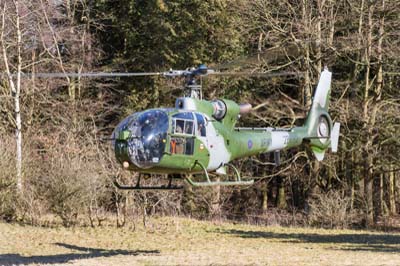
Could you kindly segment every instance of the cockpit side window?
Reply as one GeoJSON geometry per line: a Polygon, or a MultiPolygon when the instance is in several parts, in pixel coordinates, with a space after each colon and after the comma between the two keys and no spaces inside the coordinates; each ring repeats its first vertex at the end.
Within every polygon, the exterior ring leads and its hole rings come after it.
{"type": "Polygon", "coordinates": [[[193,135],[194,133],[194,127],[193,114],[188,112],[181,112],[183,113],[178,113],[173,116],[172,131],[173,133],[178,134],[182,134],[193,135]]]}
{"type": "Polygon", "coordinates": [[[196,113],[195,116],[196,114],[197,124],[197,135],[204,137],[206,136],[206,133],[205,120],[203,115],[196,113]]]}
{"type": "Polygon", "coordinates": [[[185,131],[184,129],[185,134],[188,134],[193,135],[193,121],[190,121],[186,120],[185,123],[185,131]]]}
{"type": "Polygon", "coordinates": [[[185,120],[183,120],[175,119],[174,122],[174,131],[172,132],[176,133],[181,134],[183,133],[184,126],[185,124],[185,120]]]}
{"type": "Polygon", "coordinates": [[[195,125],[193,113],[189,112],[181,112],[174,115],[172,121],[172,128],[171,132],[176,135],[171,137],[170,142],[170,150],[171,154],[193,155],[194,149],[194,136],[195,125]]]}

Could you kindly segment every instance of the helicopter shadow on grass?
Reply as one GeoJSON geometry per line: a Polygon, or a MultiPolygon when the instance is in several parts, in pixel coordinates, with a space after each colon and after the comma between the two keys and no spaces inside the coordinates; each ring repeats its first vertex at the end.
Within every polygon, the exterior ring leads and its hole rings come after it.
{"type": "Polygon", "coordinates": [[[161,252],[158,250],[133,250],[111,249],[107,249],[89,248],[83,247],[62,243],[55,243],[56,246],[58,246],[77,251],[80,253],[72,253],[52,255],[24,256],[19,255],[21,254],[0,254],[0,265],[8,266],[14,265],[43,264],[58,264],[67,263],[74,260],[88,259],[92,258],[105,257],[109,257],[121,255],[133,256],[144,255],[156,255],[161,252]]]}
{"type": "Polygon", "coordinates": [[[218,230],[219,233],[233,235],[242,238],[264,238],[277,239],[283,242],[296,244],[294,243],[331,244],[338,244],[327,248],[329,249],[351,251],[362,251],[379,252],[396,253],[400,252],[400,235],[380,234],[368,234],[364,233],[358,234],[351,234],[347,233],[341,234],[317,234],[313,233],[309,234],[305,233],[281,233],[258,231],[229,229],[231,230],[218,230]]]}

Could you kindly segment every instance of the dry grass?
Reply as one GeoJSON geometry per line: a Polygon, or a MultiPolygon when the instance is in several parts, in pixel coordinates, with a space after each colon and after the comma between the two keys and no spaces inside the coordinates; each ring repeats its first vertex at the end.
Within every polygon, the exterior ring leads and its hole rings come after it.
{"type": "Polygon", "coordinates": [[[44,228],[0,223],[0,265],[42,265],[46,264],[69,265],[400,265],[400,234],[363,231],[337,230],[326,230],[303,228],[264,227],[223,223],[202,222],[183,218],[161,218],[151,220],[151,226],[145,229],[138,226],[135,231],[125,228],[119,229],[109,226],[93,228],[44,228]]]}

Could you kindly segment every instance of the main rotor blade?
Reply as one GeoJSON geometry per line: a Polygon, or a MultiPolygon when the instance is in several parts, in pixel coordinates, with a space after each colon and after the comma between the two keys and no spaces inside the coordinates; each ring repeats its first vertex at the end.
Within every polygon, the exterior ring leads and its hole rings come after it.
{"type": "Polygon", "coordinates": [[[291,72],[285,71],[287,72],[219,72],[209,73],[209,75],[226,76],[240,76],[259,77],[272,77],[291,76],[302,76],[305,74],[302,72],[291,72]]]}
{"type": "MultiPolygon", "coordinates": [[[[64,73],[62,72],[59,72],[55,73],[21,73],[21,77],[28,78],[34,77],[41,78],[61,78],[70,77],[74,78],[83,77],[93,78],[100,77],[129,77],[152,76],[156,76],[163,75],[163,73],[161,72],[105,72],[90,72],[80,73],[68,72],[64,73]]],[[[0,73],[0,76],[5,76],[8,74],[4,73],[0,73]]],[[[18,75],[14,73],[10,75],[15,77],[18,75]]]]}
{"type": "Polygon", "coordinates": [[[275,46],[264,50],[258,50],[246,55],[244,55],[230,61],[222,62],[217,64],[213,64],[209,67],[221,70],[231,70],[240,68],[242,69],[247,67],[263,65],[264,64],[270,64],[275,61],[283,60],[289,56],[294,57],[299,57],[300,53],[299,45],[295,43],[287,43],[283,44],[278,42],[275,46]]]}
{"type": "MultiPolygon", "coordinates": [[[[181,76],[188,71],[169,71],[167,72],[88,72],[78,73],[72,72],[40,73],[21,73],[21,77],[26,78],[30,78],[34,77],[39,78],[61,78],[70,77],[74,78],[83,77],[91,78],[102,77],[132,77],[151,76],[155,76],[176,77],[181,76]]],[[[208,72],[204,75],[227,76],[237,76],[260,77],[270,77],[293,76],[302,76],[305,74],[302,72],[244,72],[218,72],[208,68],[208,72]]],[[[8,75],[5,73],[0,73],[0,77],[5,77],[8,75]]],[[[11,76],[16,78],[17,74],[16,73],[12,73],[11,76]]]]}

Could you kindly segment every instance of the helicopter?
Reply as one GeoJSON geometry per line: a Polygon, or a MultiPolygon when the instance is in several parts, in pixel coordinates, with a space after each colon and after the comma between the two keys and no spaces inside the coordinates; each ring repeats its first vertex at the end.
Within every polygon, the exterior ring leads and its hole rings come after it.
{"type": "Polygon", "coordinates": [[[304,125],[290,128],[255,127],[235,127],[241,115],[251,112],[252,108],[250,104],[239,104],[227,99],[203,100],[202,87],[195,81],[200,77],[211,75],[216,75],[220,74],[204,65],[198,67],[184,70],[172,70],[164,72],[140,73],[133,73],[134,76],[144,76],[159,75],[170,78],[183,77],[185,81],[184,96],[176,99],[174,107],[149,109],[129,115],[118,124],[112,134],[111,138],[116,160],[125,170],[139,173],[136,185],[130,186],[121,184],[116,176],[114,182],[115,186],[120,189],[131,190],[171,190],[184,188],[172,184],[173,179],[178,178],[186,180],[191,186],[198,187],[221,186],[248,186],[254,183],[254,179],[242,179],[238,169],[232,164],[234,160],[264,153],[273,153],[276,166],[280,164],[280,151],[298,146],[304,143],[308,145],[318,161],[322,161],[328,148],[337,153],[340,127],[340,122],[333,122],[328,112],[332,74],[326,67],[321,73],[311,106],[306,118],[304,125]],[[144,186],[140,184],[142,175],[165,174],[170,178],[168,184],[159,186],[144,186]],[[220,175],[224,181],[213,181],[210,175],[220,175]],[[228,169],[233,170],[234,177],[229,176],[228,169]],[[195,175],[199,176],[203,181],[193,180],[195,175]]]}
{"type": "MultiPolygon", "coordinates": [[[[203,100],[202,85],[196,83],[199,78],[210,75],[249,75],[245,72],[218,72],[202,64],[197,67],[184,70],[171,70],[163,72],[138,72],[108,73],[104,72],[74,73],[36,73],[35,77],[46,78],[81,77],[93,78],[100,77],[123,77],[162,76],[168,78],[184,77],[184,96],[176,99],[174,108],[156,108],[133,113],[121,121],[114,130],[111,137],[103,140],[111,140],[117,162],[126,170],[139,173],[135,186],[124,185],[119,182],[119,173],[114,178],[114,184],[117,188],[125,190],[178,190],[184,187],[171,184],[173,179],[185,179],[191,186],[198,187],[221,186],[249,186],[254,183],[254,179],[242,179],[239,171],[231,161],[265,153],[273,153],[275,166],[280,164],[280,151],[305,144],[309,147],[318,161],[323,160],[326,151],[330,148],[332,152],[337,152],[340,130],[340,123],[332,121],[328,111],[329,107],[332,73],[326,68],[321,72],[318,84],[309,110],[303,125],[289,128],[261,127],[235,127],[241,116],[250,113],[252,109],[251,104],[239,104],[227,99],[203,100]],[[141,176],[152,174],[163,174],[168,176],[169,181],[167,185],[153,186],[141,186],[141,176]],[[223,181],[213,181],[210,175],[218,175],[224,177],[223,181]],[[203,181],[193,180],[194,175],[199,176],[203,181]],[[228,169],[233,171],[233,178],[228,175],[228,169]]],[[[251,76],[271,76],[295,75],[294,71],[280,73],[250,73],[251,76]]],[[[22,77],[31,77],[31,73],[23,73],[22,77]]]]}

